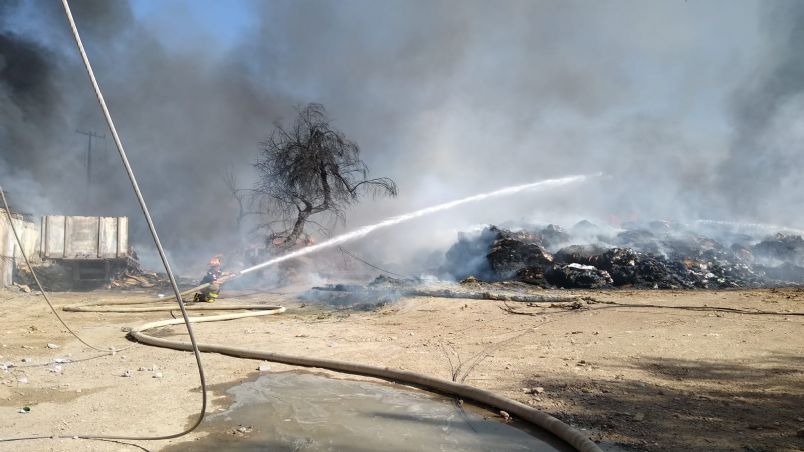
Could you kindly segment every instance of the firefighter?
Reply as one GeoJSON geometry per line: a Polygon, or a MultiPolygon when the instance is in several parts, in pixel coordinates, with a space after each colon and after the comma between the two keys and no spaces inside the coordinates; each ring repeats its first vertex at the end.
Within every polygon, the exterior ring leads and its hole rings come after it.
{"type": "Polygon", "coordinates": [[[218,298],[220,291],[220,286],[217,282],[218,280],[223,274],[221,270],[221,255],[216,255],[208,262],[208,270],[200,284],[210,284],[205,288],[195,294],[193,300],[195,302],[207,302],[212,303],[218,298]]]}

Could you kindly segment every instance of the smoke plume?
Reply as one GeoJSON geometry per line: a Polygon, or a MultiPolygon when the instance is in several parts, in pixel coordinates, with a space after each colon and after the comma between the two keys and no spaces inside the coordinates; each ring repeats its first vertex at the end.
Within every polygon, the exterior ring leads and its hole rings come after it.
{"type": "MultiPolygon", "coordinates": [[[[165,244],[180,269],[196,271],[209,255],[230,249],[238,238],[234,230],[235,204],[221,176],[229,170],[244,188],[252,186],[259,141],[268,135],[273,121],[292,118],[296,104],[323,102],[338,128],[359,144],[373,175],[394,177],[400,188],[399,199],[368,200],[347,214],[346,229],[471,194],[570,174],[605,173],[605,178],[552,192],[521,196],[431,217],[366,239],[355,249],[395,269],[430,259],[429,252],[456,240],[456,231],[481,223],[531,222],[571,224],[585,217],[596,222],[662,218],[689,220],[704,218],[783,223],[799,228],[804,219],[794,205],[802,205],[802,110],[804,8],[798,3],[665,2],[510,1],[500,5],[481,1],[320,1],[232,2],[222,9],[213,2],[117,2],[74,0],[71,5],[95,70],[165,244]]],[[[57,2],[16,1],[0,5],[0,183],[15,194],[21,211],[83,215],[129,215],[132,239],[143,255],[150,246],[146,231],[110,140],[93,139],[91,184],[87,184],[87,137],[76,130],[108,134],[57,2]]]]}
{"type": "Polygon", "coordinates": [[[732,100],[731,116],[734,127],[734,135],[729,154],[720,168],[720,188],[727,201],[727,206],[736,218],[743,220],[761,219],[799,226],[802,220],[801,210],[793,207],[804,205],[804,139],[804,53],[800,52],[804,44],[804,5],[800,2],[771,2],[762,16],[760,26],[767,38],[759,64],[748,73],[735,91],[732,100]]]}

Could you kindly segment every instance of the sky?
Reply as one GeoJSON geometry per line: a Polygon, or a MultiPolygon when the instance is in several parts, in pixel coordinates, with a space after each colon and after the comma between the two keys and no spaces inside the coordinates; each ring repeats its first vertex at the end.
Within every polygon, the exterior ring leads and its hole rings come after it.
{"type": "MultiPolygon", "coordinates": [[[[115,2],[71,1],[80,32],[167,248],[182,269],[196,271],[200,257],[232,247],[234,204],[220,175],[231,170],[244,188],[254,184],[253,164],[275,121],[290,121],[297,106],[316,101],[326,106],[335,126],[358,143],[373,176],[391,176],[400,187],[397,199],[364,199],[335,230],[343,231],[422,207],[503,187],[573,174],[604,173],[594,181],[550,192],[517,196],[424,219],[369,238],[356,246],[382,262],[398,263],[450,244],[458,231],[479,224],[513,222],[572,223],[584,218],[601,223],[616,218],[693,220],[702,218],[804,226],[803,138],[804,78],[804,4],[793,1],[502,1],[243,1],[137,0],[115,2]]],[[[96,143],[92,184],[86,186],[86,137],[75,133],[77,129],[107,133],[58,3],[18,0],[0,5],[0,154],[0,181],[26,212],[132,216],[132,241],[145,251],[150,246],[129,188],[109,141],[96,143]]]]}

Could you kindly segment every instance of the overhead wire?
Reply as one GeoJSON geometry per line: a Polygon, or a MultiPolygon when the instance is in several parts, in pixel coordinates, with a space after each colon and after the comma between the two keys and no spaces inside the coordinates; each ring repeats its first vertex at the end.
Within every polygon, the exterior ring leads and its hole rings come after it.
{"type": "Polygon", "coordinates": [[[409,278],[409,276],[404,275],[387,270],[371,263],[357,256],[353,253],[347,250],[341,246],[337,247],[341,252],[350,257],[370,267],[387,274],[400,278],[409,278]]]}

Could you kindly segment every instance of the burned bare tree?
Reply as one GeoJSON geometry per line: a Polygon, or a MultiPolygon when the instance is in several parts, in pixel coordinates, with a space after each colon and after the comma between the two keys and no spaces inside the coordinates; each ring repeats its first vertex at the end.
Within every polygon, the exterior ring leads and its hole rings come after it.
{"type": "Polygon", "coordinates": [[[276,123],[270,136],[262,143],[262,153],[255,166],[258,172],[257,191],[269,201],[273,216],[279,216],[282,226],[281,230],[272,232],[268,237],[270,241],[292,246],[301,238],[308,237],[304,227],[310,223],[317,223],[310,218],[318,214],[326,214],[335,219],[343,219],[344,210],[367,192],[375,196],[397,196],[397,187],[394,181],[386,177],[368,179],[369,168],[360,158],[358,145],[349,139],[341,132],[332,128],[324,107],[319,104],[311,103],[299,109],[293,124],[288,127],[276,123]]]}

